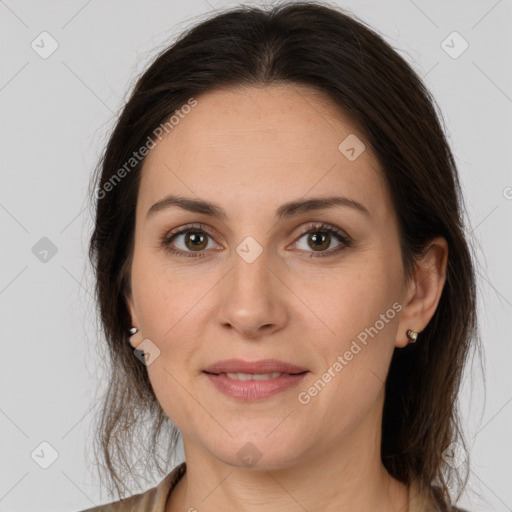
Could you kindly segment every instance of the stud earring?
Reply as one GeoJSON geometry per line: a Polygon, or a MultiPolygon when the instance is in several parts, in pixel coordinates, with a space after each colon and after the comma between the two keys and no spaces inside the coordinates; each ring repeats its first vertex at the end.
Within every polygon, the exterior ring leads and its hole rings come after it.
{"type": "Polygon", "coordinates": [[[139,328],[135,327],[133,327],[129,329],[129,343],[133,349],[135,347],[136,342],[134,336],[139,332],[139,328]]]}
{"type": "Polygon", "coordinates": [[[417,341],[418,333],[410,329],[408,330],[407,331],[407,336],[409,339],[411,343],[415,343],[417,341]]]}

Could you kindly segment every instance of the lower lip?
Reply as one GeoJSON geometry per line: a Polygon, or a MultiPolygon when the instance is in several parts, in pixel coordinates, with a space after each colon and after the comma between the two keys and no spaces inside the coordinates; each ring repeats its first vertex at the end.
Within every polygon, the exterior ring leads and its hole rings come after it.
{"type": "Polygon", "coordinates": [[[205,374],[216,387],[222,392],[230,397],[244,401],[252,401],[264,399],[285,391],[296,386],[305,376],[307,372],[296,374],[288,374],[265,380],[252,380],[244,381],[232,379],[223,374],[219,375],[211,374],[205,372],[205,374]]]}

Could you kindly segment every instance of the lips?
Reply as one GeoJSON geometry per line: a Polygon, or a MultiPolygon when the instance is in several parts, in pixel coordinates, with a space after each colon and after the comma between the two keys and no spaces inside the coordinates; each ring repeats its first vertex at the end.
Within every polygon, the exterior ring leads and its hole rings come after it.
{"type": "Polygon", "coordinates": [[[299,366],[273,359],[250,362],[237,359],[231,359],[214,363],[203,370],[204,374],[215,387],[225,395],[239,401],[254,401],[263,400],[292,389],[298,385],[309,371],[299,366]]]}
{"type": "Polygon", "coordinates": [[[276,373],[293,375],[303,373],[308,371],[308,369],[274,359],[269,359],[251,362],[238,359],[230,359],[217,362],[209,366],[203,370],[204,372],[217,375],[224,374],[272,374],[276,373]]]}

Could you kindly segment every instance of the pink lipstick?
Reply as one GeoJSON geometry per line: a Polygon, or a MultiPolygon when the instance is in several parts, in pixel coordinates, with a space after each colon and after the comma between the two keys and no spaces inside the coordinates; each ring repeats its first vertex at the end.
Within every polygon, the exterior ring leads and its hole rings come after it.
{"type": "Polygon", "coordinates": [[[297,385],[308,373],[307,369],[288,363],[273,359],[250,362],[237,359],[230,359],[215,363],[202,370],[212,383],[223,393],[233,398],[244,401],[262,400],[287,390],[297,385]]]}

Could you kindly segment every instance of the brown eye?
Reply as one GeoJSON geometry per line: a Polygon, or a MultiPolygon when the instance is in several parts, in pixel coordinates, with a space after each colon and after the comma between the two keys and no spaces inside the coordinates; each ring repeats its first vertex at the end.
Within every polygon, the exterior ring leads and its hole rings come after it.
{"type": "Polygon", "coordinates": [[[331,238],[330,235],[324,232],[314,233],[310,234],[308,241],[309,246],[315,250],[321,250],[329,248],[331,238]]]}
{"type": "Polygon", "coordinates": [[[325,224],[311,226],[307,229],[302,231],[296,243],[298,250],[309,252],[311,257],[318,257],[331,256],[352,245],[351,239],[343,232],[339,229],[325,224]],[[299,241],[307,236],[307,242],[301,248],[299,241]],[[338,245],[327,251],[333,241],[337,241],[338,245]]]}
{"type": "Polygon", "coordinates": [[[214,238],[201,226],[194,225],[192,226],[186,226],[167,235],[160,241],[166,251],[173,255],[195,257],[203,257],[207,255],[208,243],[214,238]]]}
{"type": "MultiPolygon", "coordinates": [[[[311,226],[308,230],[303,230],[298,239],[299,240],[307,236],[307,240],[306,247],[298,247],[300,251],[309,252],[311,257],[333,256],[352,244],[351,238],[339,229],[328,225],[322,224],[311,226]],[[337,241],[338,245],[328,250],[333,241],[337,241]]],[[[200,226],[186,226],[169,234],[162,239],[161,243],[165,250],[173,255],[200,258],[207,256],[208,242],[214,238],[204,229],[200,226]]],[[[299,246],[299,241],[294,243],[299,246]]],[[[223,247],[216,246],[221,249],[223,247]]]]}
{"type": "Polygon", "coordinates": [[[184,240],[186,247],[192,250],[204,250],[208,244],[208,236],[206,233],[199,231],[187,231],[184,240]]]}

